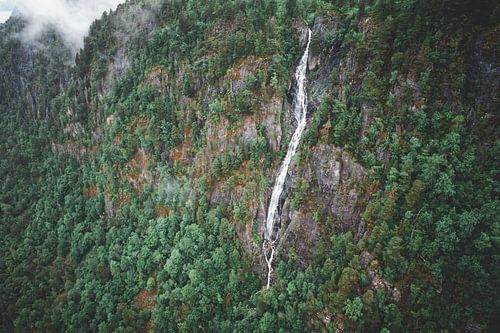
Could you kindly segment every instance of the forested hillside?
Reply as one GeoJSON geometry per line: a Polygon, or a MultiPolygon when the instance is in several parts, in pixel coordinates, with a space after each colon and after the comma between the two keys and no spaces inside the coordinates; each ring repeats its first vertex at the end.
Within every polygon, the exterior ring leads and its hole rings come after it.
{"type": "Polygon", "coordinates": [[[130,0],[93,22],[83,47],[75,56],[54,30],[29,43],[19,37],[27,23],[21,14],[0,25],[0,332],[497,332],[500,326],[500,182],[499,81],[500,4],[493,0],[205,0],[130,0]],[[306,128],[288,172],[278,210],[276,250],[270,288],[266,289],[265,224],[271,193],[297,123],[293,114],[298,86],[295,73],[308,42],[308,28],[311,32],[305,86],[308,98],[306,128]]]}

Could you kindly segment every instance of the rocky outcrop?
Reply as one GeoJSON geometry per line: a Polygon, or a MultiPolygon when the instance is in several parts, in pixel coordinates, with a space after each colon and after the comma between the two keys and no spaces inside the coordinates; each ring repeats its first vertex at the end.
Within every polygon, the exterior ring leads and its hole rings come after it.
{"type": "Polygon", "coordinates": [[[73,138],[77,138],[84,135],[85,134],[85,130],[81,123],[77,122],[71,122],[66,125],[67,126],[63,129],[63,133],[68,135],[72,137],[73,138]]]}
{"type": "Polygon", "coordinates": [[[380,269],[380,264],[376,258],[372,254],[367,251],[363,251],[360,256],[360,261],[361,265],[368,273],[371,279],[371,285],[374,290],[385,289],[394,300],[394,301],[399,302],[401,298],[401,292],[395,287],[385,279],[381,276],[380,269]]]}
{"type": "Polygon", "coordinates": [[[78,162],[82,161],[87,155],[89,151],[86,147],[76,142],[72,142],[58,143],[52,142],[51,145],[51,149],[53,153],[58,154],[65,154],[73,156],[78,162]]]}
{"type": "Polygon", "coordinates": [[[349,154],[342,149],[328,144],[321,143],[312,149],[307,158],[300,166],[294,165],[290,171],[291,177],[289,194],[291,198],[285,203],[282,215],[282,223],[285,227],[282,239],[282,253],[287,257],[291,252],[300,254],[298,263],[302,266],[306,266],[313,254],[320,230],[317,222],[314,218],[314,214],[318,213],[327,217],[328,223],[333,223],[335,230],[344,231],[360,223],[360,208],[357,203],[360,198],[360,188],[366,179],[367,172],[359,163],[355,162],[349,154]],[[303,203],[294,209],[290,206],[290,202],[295,194],[300,190],[294,180],[300,179],[307,184],[307,190],[303,195],[303,203]]]}

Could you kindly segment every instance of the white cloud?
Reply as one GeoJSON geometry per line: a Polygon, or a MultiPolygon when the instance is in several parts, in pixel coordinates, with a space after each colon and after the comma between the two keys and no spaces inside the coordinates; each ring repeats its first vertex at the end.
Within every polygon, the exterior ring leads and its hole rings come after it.
{"type": "Polygon", "coordinates": [[[0,0],[0,11],[11,11],[15,6],[16,0],[0,0]]]}
{"type": "Polygon", "coordinates": [[[3,23],[10,17],[11,11],[0,11],[0,23],[3,23]]]}
{"type": "Polygon", "coordinates": [[[23,16],[27,18],[29,23],[23,33],[22,37],[27,40],[35,40],[43,31],[49,27],[55,28],[62,36],[69,47],[76,51],[83,45],[83,38],[88,32],[89,26],[95,19],[100,17],[104,11],[114,10],[119,3],[124,2],[124,0],[18,0],[16,8],[23,16]]]}

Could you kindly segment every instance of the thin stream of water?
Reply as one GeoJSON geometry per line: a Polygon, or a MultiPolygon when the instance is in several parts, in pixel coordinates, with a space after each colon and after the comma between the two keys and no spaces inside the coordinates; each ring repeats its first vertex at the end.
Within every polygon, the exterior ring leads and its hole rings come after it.
{"type": "Polygon", "coordinates": [[[282,194],[286,178],[291,161],[296,153],[301,137],[306,126],[307,104],[307,97],[305,85],[306,80],[307,62],[309,54],[309,49],[311,38],[311,30],[308,30],[308,40],[307,47],[298,66],[295,74],[297,85],[297,92],[294,105],[294,114],[298,124],[290,142],[286,156],[279,170],[278,176],[272,191],[271,199],[269,204],[266,222],[266,233],[265,238],[270,241],[273,241],[274,225],[278,217],[278,209],[280,198],[282,194]]]}
{"type": "Polygon", "coordinates": [[[306,80],[307,64],[309,53],[309,48],[311,40],[311,30],[308,28],[308,41],[306,49],[301,59],[296,71],[295,76],[297,84],[297,90],[293,108],[295,118],[297,122],[297,127],[292,137],[284,160],[281,166],[273,188],[266,221],[265,241],[263,244],[263,250],[268,268],[267,284],[266,289],[270,287],[273,260],[276,254],[276,244],[278,236],[278,232],[274,235],[275,231],[274,229],[276,221],[279,218],[278,209],[289,167],[293,157],[296,153],[302,135],[306,126],[307,117],[307,96],[305,84],[306,80]]]}

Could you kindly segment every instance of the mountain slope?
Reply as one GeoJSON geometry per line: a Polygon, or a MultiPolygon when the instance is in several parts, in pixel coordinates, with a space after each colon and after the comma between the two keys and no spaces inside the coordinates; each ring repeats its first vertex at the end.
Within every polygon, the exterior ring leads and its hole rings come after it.
{"type": "Polygon", "coordinates": [[[453,3],[449,1],[224,1],[130,1],[94,22],[73,67],[66,65],[70,56],[54,33],[48,35],[37,49],[22,45],[14,38],[23,21],[15,18],[0,26],[1,79],[2,150],[7,152],[1,160],[2,188],[0,216],[2,221],[1,300],[2,331],[294,331],[495,331],[498,312],[500,226],[498,192],[499,141],[498,134],[498,5],[492,1],[453,3]],[[280,234],[271,288],[264,291],[266,268],[262,247],[267,207],[277,172],[297,124],[291,110],[296,88],[293,75],[307,41],[307,26],[312,30],[307,86],[309,102],[307,127],[291,166],[280,207],[280,234]]]}

